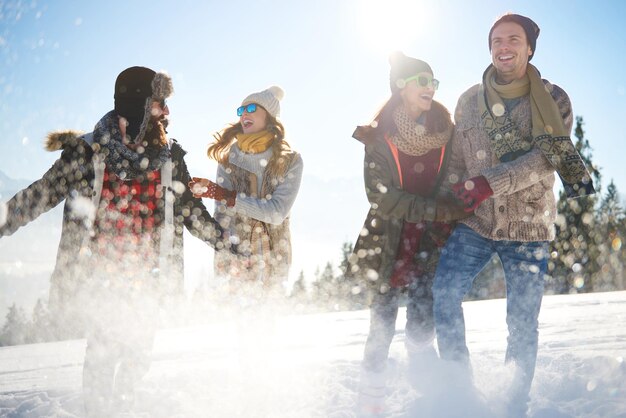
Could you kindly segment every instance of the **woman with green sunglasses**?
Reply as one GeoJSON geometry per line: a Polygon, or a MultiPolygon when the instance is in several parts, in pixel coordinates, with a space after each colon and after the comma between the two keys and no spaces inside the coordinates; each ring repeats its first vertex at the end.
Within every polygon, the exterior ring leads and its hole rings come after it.
{"type": "Polygon", "coordinates": [[[371,206],[351,257],[351,271],[369,292],[371,303],[370,331],[366,342],[359,390],[358,407],[364,415],[384,413],[385,372],[400,302],[406,298],[407,307],[406,344],[412,374],[417,374],[416,369],[438,357],[433,344],[434,334],[432,284],[440,250],[451,231],[455,220],[467,216],[462,207],[438,196],[448,160],[447,145],[452,135],[453,125],[448,110],[432,98],[439,85],[430,66],[426,62],[397,53],[390,58],[391,67],[390,76],[391,97],[377,114],[370,125],[357,127],[352,137],[365,144],[365,188],[371,206]]]}
{"type": "Polygon", "coordinates": [[[268,295],[281,296],[282,283],[287,280],[291,261],[291,243],[289,221],[290,211],[298,193],[302,175],[303,163],[300,154],[292,150],[285,138],[285,128],[278,119],[280,112],[280,101],[285,93],[279,87],[273,86],[265,90],[248,95],[237,110],[238,122],[232,124],[222,132],[214,134],[215,140],[208,148],[208,156],[218,162],[217,183],[207,179],[194,177],[189,185],[194,195],[216,200],[215,219],[222,225],[232,241],[238,244],[238,257],[231,254],[216,257],[214,262],[216,275],[227,280],[231,292],[244,298],[242,303],[247,304],[250,298],[262,298],[268,295]]]}

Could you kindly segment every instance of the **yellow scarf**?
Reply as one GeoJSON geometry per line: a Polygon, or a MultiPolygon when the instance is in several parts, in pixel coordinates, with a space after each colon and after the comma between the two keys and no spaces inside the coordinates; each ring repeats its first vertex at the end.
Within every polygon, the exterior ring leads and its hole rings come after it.
{"type": "Polygon", "coordinates": [[[270,132],[266,130],[255,133],[247,134],[240,133],[236,137],[239,148],[244,152],[253,154],[263,152],[269,148],[275,136],[270,132]]]}
{"type": "Polygon", "coordinates": [[[506,99],[511,99],[521,97],[529,93],[530,91],[530,80],[527,73],[523,78],[515,80],[508,84],[504,85],[498,84],[495,80],[495,68],[492,74],[488,74],[486,82],[488,85],[487,92],[490,103],[493,101],[501,101],[498,97],[506,99]],[[489,77],[489,75],[493,75],[493,77],[489,77]],[[492,95],[496,92],[496,96],[492,95]]]}
{"type": "Polygon", "coordinates": [[[534,147],[540,149],[549,162],[554,166],[562,181],[568,197],[590,194],[595,192],[588,172],[565,127],[559,108],[540,76],[539,72],[532,64],[528,64],[526,76],[507,85],[500,85],[495,82],[496,71],[494,65],[489,66],[483,76],[483,83],[478,97],[482,125],[490,139],[494,152],[500,161],[505,162],[514,160],[534,147]],[[502,98],[509,99],[520,97],[530,94],[532,126],[532,138],[522,138],[516,125],[506,111],[502,98]]]}

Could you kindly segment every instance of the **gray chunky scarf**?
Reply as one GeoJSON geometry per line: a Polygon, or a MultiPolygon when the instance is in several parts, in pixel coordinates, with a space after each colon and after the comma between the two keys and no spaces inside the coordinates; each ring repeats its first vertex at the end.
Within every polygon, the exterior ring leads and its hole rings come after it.
{"type": "Polygon", "coordinates": [[[133,179],[142,174],[160,169],[165,162],[171,158],[170,148],[166,146],[159,149],[145,148],[142,153],[130,149],[123,143],[119,125],[118,118],[115,112],[111,111],[104,116],[96,125],[94,129],[94,142],[100,146],[100,152],[105,155],[105,163],[108,169],[123,180],[128,180],[133,179]]]}

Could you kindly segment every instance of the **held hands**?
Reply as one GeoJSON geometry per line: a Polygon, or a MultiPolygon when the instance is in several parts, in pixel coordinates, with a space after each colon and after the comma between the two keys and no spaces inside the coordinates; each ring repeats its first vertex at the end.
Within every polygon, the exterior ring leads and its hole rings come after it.
{"type": "Polygon", "coordinates": [[[437,222],[451,222],[466,218],[470,216],[470,213],[466,212],[465,206],[460,201],[456,199],[440,197],[436,201],[436,213],[434,221],[437,222]]]}
{"type": "Polygon", "coordinates": [[[194,196],[198,198],[201,197],[209,198],[220,201],[225,201],[227,206],[230,207],[235,206],[236,194],[235,190],[228,190],[209,180],[204,178],[193,177],[191,181],[187,184],[194,196]]]}
{"type": "Polygon", "coordinates": [[[489,184],[484,176],[477,176],[462,182],[452,185],[455,196],[465,204],[465,212],[473,212],[483,201],[493,195],[493,192],[489,184]]]}

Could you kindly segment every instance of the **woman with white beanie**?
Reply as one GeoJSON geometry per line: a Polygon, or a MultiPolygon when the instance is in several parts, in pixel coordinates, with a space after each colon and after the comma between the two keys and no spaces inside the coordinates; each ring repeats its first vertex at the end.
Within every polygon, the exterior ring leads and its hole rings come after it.
{"type": "Polygon", "coordinates": [[[289,223],[290,211],[299,190],[304,162],[299,154],[292,150],[285,138],[285,128],[278,119],[280,112],[280,101],[285,94],[280,87],[272,86],[265,90],[248,95],[237,109],[238,122],[232,124],[221,132],[214,135],[215,140],[208,148],[207,155],[218,162],[216,183],[207,179],[194,177],[189,185],[195,196],[211,198],[216,200],[215,218],[230,236],[231,242],[239,243],[239,256],[215,257],[215,270],[218,277],[229,279],[230,290],[245,290],[239,294],[261,297],[269,293],[280,294],[282,283],[287,280],[291,261],[291,243],[289,223]],[[264,289],[260,293],[255,289],[264,289]]]}

